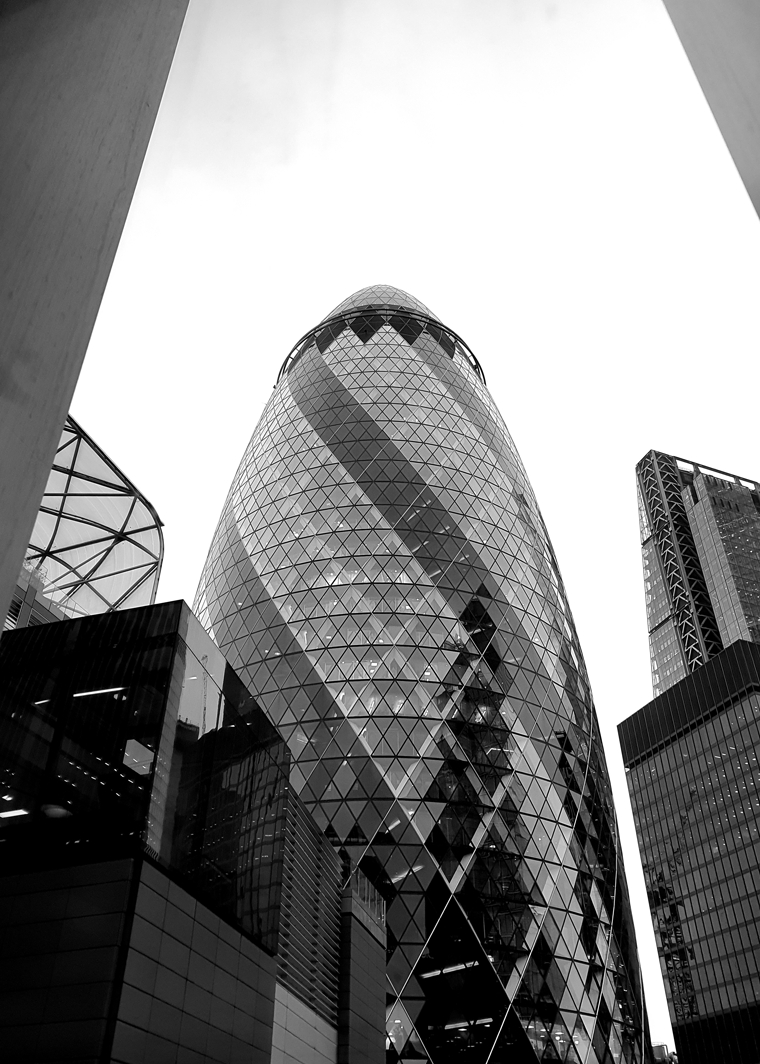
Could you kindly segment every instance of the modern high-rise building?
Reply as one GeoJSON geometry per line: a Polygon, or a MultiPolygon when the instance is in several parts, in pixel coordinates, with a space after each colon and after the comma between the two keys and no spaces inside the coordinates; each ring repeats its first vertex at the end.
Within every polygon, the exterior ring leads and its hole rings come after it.
{"type": "Polygon", "coordinates": [[[760,1061],[760,764],[760,645],[739,639],[620,724],[619,733],[656,939],[676,1045],[682,1060],[692,1064],[712,1064],[716,1061],[760,1061]]]}
{"type": "Polygon", "coordinates": [[[705,663],[739,638],[760,643],[760,485],[756,482],[652,450],[636,466],[653,691],[655,697],[705,663]]]}
{"type": "Polygon", "coordinates": [[[657,944],[677,1049],[690,1064],[709,1064],[716,1059],[760,1061],[760,982],[758,930],[760,918],[760,775],[757,758],[760,735],[760,484],[705,466],[651,450],[636,467],[654,699],[618,727],[657,944]]]}
{"type": "Polygon", "coordinates": [[[649,1059],[635,942],[610,787],[586,671],[554,554],[521,460],[486,387],[482,369],[466,343],[417,300],[392,286],[373,286],[353,294],[296,344],[287,358],[229,492],[195,599],[199,617],[288,742],[293,758],[290,781],[349,867],[363,870],[387,903],[387,1060],[523,1064],[543,1060],[596,1064],[649,1059]]]}

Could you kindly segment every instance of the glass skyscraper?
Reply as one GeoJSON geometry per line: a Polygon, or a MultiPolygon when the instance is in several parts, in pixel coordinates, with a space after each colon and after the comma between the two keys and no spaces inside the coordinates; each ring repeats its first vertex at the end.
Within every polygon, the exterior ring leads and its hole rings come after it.
{"type": "Polygon", "coordinates": [[[652,450],[636,466],[654,699],[618,726],[654,929],[677,1049],[690,1064],[711,1064],[716,1060],[756,1061],[760,1052],[760,980],[759,945],[760,783],[757,754],[760,725],[760,483],[652,450]]]}
{"type": "Polygon", "coordinates": [[[196,612],[286,739],[294,756],[290,781],[350,868],[360,867],[387,901],[387,1059],[519,1063],[543,1060],[599,1064],[647,1058],[635,943],[609,782],[583,658],[548,535],[516,449],[485,385],[482,369],[467,345],[418,301],[396,288],[374,285],[346,299],[291,350],[236,475],[209,552],[196,599],[196,612]]]}
{"type": "Polygon", "coordinates": [[[717,1061],[752,1062],[760,1059],[760,772],[757,761],[760,742],[760,646],[740,639],[618,725],[650,908],[677,1050],[689,1064],[713,1064],[717,1061]]]}
{"type": "Polygon", "coordinates": [[[653,690],[656,697],[739,639],[760,643],[760,484],[667,454],[651,451],[636,466],[653,690]]]}

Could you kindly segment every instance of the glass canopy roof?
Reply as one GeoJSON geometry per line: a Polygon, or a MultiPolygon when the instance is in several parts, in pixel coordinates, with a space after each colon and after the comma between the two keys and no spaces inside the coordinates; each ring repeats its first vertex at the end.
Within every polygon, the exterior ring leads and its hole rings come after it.
{"type": "Polygon", "coordinates": [[[154,603],[163,556],[162,524],[154,508],[74,420],[67,418],[27,551],[25,565],[36,570],[43,581],[44,595],[70,618],[154,603]]]}

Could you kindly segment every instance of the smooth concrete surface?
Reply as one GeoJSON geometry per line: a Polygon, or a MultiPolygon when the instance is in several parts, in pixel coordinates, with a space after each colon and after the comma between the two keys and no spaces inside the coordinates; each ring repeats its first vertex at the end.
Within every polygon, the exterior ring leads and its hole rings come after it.
{"type": "MultiPolygon", "coordinates": [[[[126,859],[0,875],[0,1061],[4,1064],[104,1064],[237,1064],[271,1064],[276,961],[144,859],[126,859]]],[[[335,1061],[321,1054],[323,1022],[305,1006],[284,1004],[286,1044],[315,1046],[314,1056],[280,1057],[284,1061],[335,1061]]]]}
{"type": "Polygon", "coordinates": [[[133,881],[133,860],[121,860],[0,876],[0,1059],[5,1064],[58,1064],[63,1061],[93,1064],[108,1058],[109,1028],[120,956],[122,952],[133,881]]]}
{"type": "Polygon", "coordinates": [[[760,3],[756,0],[663,0],[755,208],[760,215],[760,3]]]}
{"type": "Polygon", "coordinates": [[[142,863],[117,1011],[110,1057],[111,1064],[234,1064],[245,1060],[246,1064],[269,1064],[271,1055],[276,961],[147,862],[142,863]]]}
{"type": "Polygon", "coordinates": [[[274,1020],[273,1027],[271,1064],[336,1064],[338,1048],[338,1031],[278,982],[275,991],[274,1020]]]}
{"type": "Polygon", "coordinates": [[[138,177],[179,36],[189,0],[0,0],[0,355],[0,621],[5,618],[138,177]]]}

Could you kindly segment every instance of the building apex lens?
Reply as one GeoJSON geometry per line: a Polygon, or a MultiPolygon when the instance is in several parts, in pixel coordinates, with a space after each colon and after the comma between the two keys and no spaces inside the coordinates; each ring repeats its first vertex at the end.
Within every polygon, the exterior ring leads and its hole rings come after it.
{"type": "Polygon", "coordinates": [[[437,321],[441,320],[421,302],[417,299],[399,288],[387,285],[373,285],[359,290],[344,300],[321,320],[326,321],[341,313],[368,308],[392,307],[414,311],[437,321]]]}

